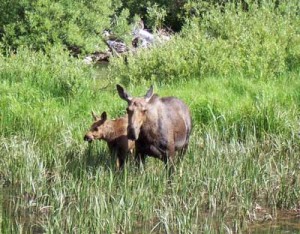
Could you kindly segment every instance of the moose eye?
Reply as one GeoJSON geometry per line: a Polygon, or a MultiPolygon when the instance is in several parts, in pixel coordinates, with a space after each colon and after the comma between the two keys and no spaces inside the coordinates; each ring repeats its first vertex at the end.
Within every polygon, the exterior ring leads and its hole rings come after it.
{"type": "Polygon", "coordinates": [[[148,110],[147,106],[143,105],[142,107],[141,105],[141,111],[142,113],[146,113],[148,110]]]}
{"type": "Polygon", "coordinates": [[[99,127],[94,127],[94,131],[98,131],[99,129],[99,127]]]}

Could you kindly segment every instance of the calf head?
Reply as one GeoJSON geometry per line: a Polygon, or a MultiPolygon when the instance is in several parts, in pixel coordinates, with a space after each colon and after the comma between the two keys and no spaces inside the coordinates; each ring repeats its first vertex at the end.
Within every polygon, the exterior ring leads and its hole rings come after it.
{"type": "Polygon", "coordinates": [[[103,139],[104,137],[105,132],[107,131],[106,129],[106,125],[105,123],[107,119],[107,115],[106,112],[102,112],[101,117],[96,116],[92,111],[92,114],[94,121],[90,128],[90,130],[85,134],[84,139],[86,141],[91,142],[96,139],[103,139]]]}
{"type": "Polygon", "coordinates": [[[144,97],[131,97],[125,90],[122,86],[118,85],[117,84],[117,89],[120,97],[128,103],[127,111],[128,117],[128,128],[127,132],[129,140],[137,140],[139,136],[140,130],[143,124],[146,119],[147,111],[148,111],[150,107],[149,102],[151,98],[153,95],[153,86],[151,86],[147,92],[144,97]]]}

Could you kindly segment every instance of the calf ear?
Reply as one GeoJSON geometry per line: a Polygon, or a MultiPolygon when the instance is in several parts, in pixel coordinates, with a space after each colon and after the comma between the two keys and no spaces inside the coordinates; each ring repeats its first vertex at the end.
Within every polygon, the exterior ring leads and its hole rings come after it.
{"type": "Polygon", "coordinates": [[[104,111],[101,115],[101,119],[105,121],[107,118],[107,113],[105,112],[104,111]]]}
{"type": "Polygon", "coordinates": [[[131,101],[132,97],[125,91],[123,87],[118,84],[116,85],[119,96],[124,100],[128,102],[131,101]]]}
{"type": "Polygon", "coordinates": [[[149,89],[145,95],[144,97],[148,103],[149,99],[150,100],[153,95],[153,85],[151,85],[149,89]]]}
{"type": "Polygon", "coordinates": [[[99,120],[99,118],[94,112],[93,110],[91,113],[93,117],[93,118],[95,121],[99,120]]]}

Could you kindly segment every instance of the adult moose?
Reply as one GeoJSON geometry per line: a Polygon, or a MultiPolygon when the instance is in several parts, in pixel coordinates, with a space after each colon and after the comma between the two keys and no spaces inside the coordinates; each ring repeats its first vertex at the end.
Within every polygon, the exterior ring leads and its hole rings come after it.
{"type": "Polygon", "coordinates": [[[112,120],[107,119],[107,113],[103,112],[100,117],[96,116],[92,111],[92,114],[94,121],[89,130],[84,136],[84,140],[90,142],[97,139],[106,141],[111,154],[115,154],[117,156],[117,160],[116,164],[118,169],[122,169],[126,160],[128,153],[133,151],[135,146],[135,142],[128,139],[127,135],[128,117],[126,116],[112,120]]]}
{"type": "Polygon", "coordinates": [[[117,90],[120,97],[128,103],[127,111],[128,117],[128,125],[127,134],[129,139],[136,141],[136,157],[144,164],[146,155],[158,158],[167,164],[168,161],[172,167],[174,167],[175,155],[176,151],[182,154],[185,152],[188,146],[192,125],[191,115],[189,109],[185,103],[176,97],[160,97],[156,94],[153,94],[153,85],[149,88],[144,97],[132,97],[126,92],[122,86],[117,85],[117,90]]]}

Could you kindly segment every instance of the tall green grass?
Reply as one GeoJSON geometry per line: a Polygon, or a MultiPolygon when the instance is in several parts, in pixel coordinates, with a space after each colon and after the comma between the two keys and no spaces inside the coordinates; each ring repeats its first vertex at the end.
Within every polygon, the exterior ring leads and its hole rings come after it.
{"type": "Polygon", "coordinates": [[[127,65],[120,59],[113,60],[107,69],[91,67],[73,58],[59,48],[54,47],[45,54],[22,48],[6,57],[0,56],[0,233],[32,232],[65,233],[221,233],[229,232],[244,233],[255,223],[266,223],[269,218],[276,219],[277,210],[299,208],[300,185],[299,166],[299,109],[300,105],[299,54],[299,18],[295,9],[300,6],[292,1],[274,9],[268,5],[252,5],[249,11],[245,12],[229,4],[223,9],[212,9],[201,18],[188,22],[181,35],[176,36],[166,44],[129,56],[127,65]],[[111,119],[125,114],[125,104],[118,96],[114,86],[120,82],[124,84],[132,95],[143,96],[151,82],[160,96],[176,96],[185,101],[191,109],[193,120],[193,131],[189,149],[182,163],[177,166],[173,179],[169,182],[162,162],[149,157],[144,171],[139,170],[129,162],[121,173],[115,169],[115,159],[110,156],[105,143],[99,142],[88,144],[82,140],[92,121],[91,110],[99,113],[107,111],[111,119]]]}
{"type": "MultiPolygon", "coordinates": [[[[292,209],[298,206],[300,191],[299,162],[299,108],[300,100],[298,91],[300,86],[299,72],[284,73],[275,79],[246,79],[241,76],[210,76],[164,85],[155,82],[155,91],[162,96],[176,96],[184,100],[191,109],[194,127],[189,150],[182,163],[178,166],[171,184],[167,182],[166,172],[161,161],[148,158],[145,171],[138,171],[130,162],[123,172],[116,172],[113,161],[104,142],[95,142],[89,145],[82,139],[92,120],[90,110],[98,112],[107,111],[111,118],[125,114],[125,103],[119,98],[115,89],[116,81],[107,79],[106,72],[96,70],[57,52],[47,56],[24,49],[13,55],[1,58],[0,84],[0,172],[2,204],[1,233],[41,230],[50,233],[125,233],[205,233],[244,232],[252,223],[261,222],[261,216],[266,215],[255,208],[258,203],[276,219],[276,209],[292,209]]],[[[143,95],[148,86],[131,84],[126,87],[134,95],[143,95]]]]}

